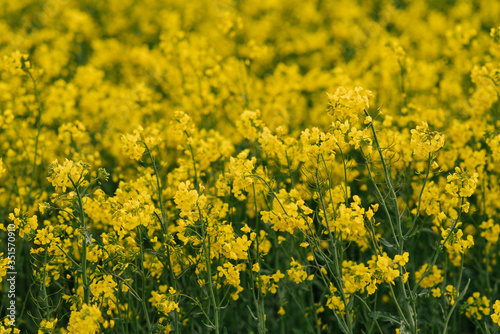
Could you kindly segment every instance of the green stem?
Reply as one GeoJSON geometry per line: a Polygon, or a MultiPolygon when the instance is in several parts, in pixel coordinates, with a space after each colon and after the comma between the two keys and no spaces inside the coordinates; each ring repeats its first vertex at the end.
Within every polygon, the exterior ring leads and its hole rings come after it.
{"type": "MultiPolygon", "coordinates": [[[[405,239],[403,235],[398,202],[396,193],[392,184],[391,177],[391,173],[387,166],[377,134],[377,133],[372,120],[369,125],[372,131],[376,147],[383,167],[385,182],[389,192],[394,208],[395,223],[397,230],[397,238],[395,238],[398,245],[398,251],[401,256],[404,252],[404,243],[405,239]]],[[[405,301],[403,305],[410,321],[410,323],[407,322],[412,333],[416,334],[417,330],[416,318],[416,314],[413,314],[412,310],[402,278],[398,283],[399,289],[404,301],[405,301]]],[[[403,274],[403,268],[399,265],[399,270],[402,277],[403,274]]],[[[384,209],[388,215],[389,213],[384,200],[384,209]]],[[[370,116],[367,110],[364,109],[366,116],[370,116]]],[[[376,185],[375,187],[381,197],[381,194],[376,185]]],[[[375,182],[371,175],[371,170],[370,175],[374,184],[375,182]]],[[[394,299],[397,299],[394,294],[394,299]]]]}
{"type": "MultiPolygon", "coordinates": [[[[369,306],[365,301],[365,300],[360,297],[356,294],[353,295],[360,300],[363,305],[365,306],[368,311],[368,312],[372,312],[369,306]]],[[[377,327],[379,331],[379,332],[383,334],[383,332],[376,318],[374,318],[373,320],[372,327],[374,323],[377,327]]],[[[371,329],[370,330],[371,332],[371,329]]]]}
{"type": "MultiPolygon", "coordinates": [[[[418,288],[423,279],[429,274],[436,262],[439,255],[443,250],[447,241],[448,241],[452,234],[454,229],[456,226],[460,218],[462,211],[461,209],[460,210],[456,220],[454,222],[450,228],[450,232],[442,243],[437,248],[435,251],[433,258],[430,265],[426,270],[413,289],[411,293],[411,295],[415,295],[416,291],[418,288]]],[[[462,202],[460,206],[462,208],[463,203],[463,199],[462,197],[462,202]]]]}
{"type": "MultiPolygon", "coordinates": [[[[383,154],[373,122],[370,122],[370,126],[373,134],[375,143],[380,157],[384,172],[385,179],[387,187],[389,190],[391,198],[393,202],[395,214],[395,220],[396,226],[398,230],[398,235],[400,239],[400,243],[399,248],[400,254],[402,254],[403,248],[403,242],[404,242],[401,225],[399,212],[399,208],[395,191],[391,181],[390,174],[386,163],[383,154]]],[[[366,116],[370,116],[366,108],[364,111],[366,116]]]]}
{"type": "MultiPolygon", "coordinates": [[[[344,177],[345,188],[344,190],[345,202],[346,208],[348,205],[348,187],[347,172],[347,168],[343,152],[339,144],[337,144],[338,147],[341,154],[343,165],[344,173],[344,177]]],[[[323,162],[326,169],[326,164],[324,159],[322,155],[323,162]]],[[[329,179],[330,179],[330,175],[328,174],[329,179]]],[[[329,186],[331,187],[331,182],[329,186]]]]}
{"type": "Polygon", "coordinates": [[[35,147],[33,163],[31,171],[29,191],[28,196],[27,211],[28,213],[31,205],[33,185],[35,170],[36,169],[37,157],[39,138],[41,131],[41,118],[43,109],[39,94],[37,87],[36,81],[33,76],[31,72],[27,70],[24,71],[28,74],[32,81],[34,86],[34,91],[35,95],[38,105],[37,130],[37,135],[35,139],[35,147]]]}
{"type": "MultiPolygon", "coordinates": [[[[257,312],[258,318],[258,328],[259,334],[265,334],[267,330],[265,323],[265,314],[263,300],[263,296],[261,287],[259,286],[258,291],[258,297],[256,301],[257,312]]],[[[259,246],[260,244],[259,239],[260,235],[259,224],[259,220],[257,202],[256,196],[255,183],[252,183],[254,196],[255,216],[255,223],[257,236],[256,237],[256,257],[257,263],[260,269],[260,263],[259,258],[260,260],[259,246]]],[[[260,271],[259,269],[258,276],[258,281],[260,286],[262,281],[260,271]]]]}
{"type": "Polygon", "coordinates": [[[431,153],[429,153],[429,157],[427,169],[427,173],[419,195],[417,210],[416,212],[410,228],[407,233],[404,237],[406,239],[413,231],[414,226],[416,225],[416,221],[419,215],[420,211],[422,195],[429,177],[432,161],[432,157],[431,153]]]}
{"type": "Polygon", "coordinates": [[[201,210],[198,206],[198,209],[200,216],[201,227],[202,231],[203,247],[205,255],[205,263],[207,271],[209,288],[211,303],[213,304],[215,320],[215,333],[219,334],[219,308],[216,301],[213,284],[212,280],[212,276],[210,254],[210,236],[207,237],[206,228],[205,230],[204,221],[201,214],[201,210]]]}
{"type": "Polygon", "coordinates": [[[318,317],[315,308],[314,297],[312,291],[312,282],[311,284],[309,296],[309,300],[311,307],[311,313],[313,314],[315,327],[316,329],[316,334],[320,334],[321,332],[321,330],[318,321],[318,317]]]}
{"type": "Polygon", "coordinates": [[[470,283],[470,279],[469,279],[465,288],[460,293],[458,297],[455,301],[451,309],[446,318],[444,328],[442,333],[445,334],[447,333],[448,329],[448,324],[451,317],[456,307],[461,300],[464,296],[468,289],[470,283]]]}
{"type": "Polygon", "coordinates": [[[82,263],[81,267],[82,273],[82,279],[84,291],[84,299],[86,304],[89,304],[90,298],[89,283],[87,277],[87,234],[86,236],[87,230],[85,220],[85,216],[83,207],[83,203],[81,193],[78,185],[74,183],[70,176],[70,180],[74,187],[77,194],[80,225],[80,227],[83,232],[83,237],[82,244],[83,248],[82,253],[82,263]]]}
{"type": "Polygon", "coordinates": [[[329,234],[330,240],[334,249],[334,253],[333,257],[336,274],[339,278],[340,281],[339,288],[345,308],[346,315],[345,317],[347,325],[348,332],[352,334],[352,323],[349,309],[347,299],[344,292],[342,281],[342,269],[340,265],[339,265],[337,248],[336,243],[333,239],[328,220],[327,213],[323,198],[322,193],[320,186],[318,169],[316,169],[316,184],[318,188],[318,192],[325,220],[329,234]]]}
{"type": "Polygon", "coordinates": [[[285,149],[285,154],[287,162],[288,172],[290,180],[290,184],[292,189],[294,188],[294,183],[291,169],[290,160],[288,156],[287,152],[285,149]]]}
{"type": "Polygon", "coordinates": [[[369,164],[367,163],[366,165],[368,173],[368,175],[373,184],[377,197],[380,202],[389,222],[389,224],[394,241],[399,249],[399,243],[396,232],[394,228],[393,222],[386,203],[384,198],[372,174],[371,169],[369,164]]]}
{"type": "Polygon", "coordinates": [[[161,224],[162,224],[163,231],[167,236],[168,232],[168,222],[164,205],[163,200],[161,183],[160,182],[159,174],[157,169],[155,160],[149,148],[145,142],[141,141],[144,145],[151,161],[153,166],[155,176],[160,207],[161,212],[162,216],[161,224]]]}
{"type": "Polygon", "coordinates": [[[146,285],[145,283],[146,277],[144,265],[145,260],[144,257],[144,253],[142,235],[141,227],[139,225],[137,229],[138,229],[139,239],[138,241],[140,246],[140,262],[142,287],[141,300],[142,307],[144,312],[148,328],[148,332],[152,333],[152,328],[151,323],[149,318],[149,314],[146,303],[146,285]]]}
{"type": "MultiPolygon", "coordinates": [[[[154,171],[156,182],[157,192],[160,209],[162,217],[160,221],[164,235],[168,238],[168,221],[164,204],[162,192],[162,188],[158,171],[155,160],[150,149],[144,141],[140,141],[145,147],[152,164],[154,171]]],[[[168,241],[165,246],[166,246],[167,259],[168,269],[170,280],[170,284],[177,292],[177,283],[172,269],[173,265],[172,264],[170,250],[168,241]]],[[[175,333],[180,333],[179,324],[179,315],[177,311],[173,311],[174,313],[174,323],[175,333]]]]}
{"type": "Polygon", "coordinates": [[[405,76],[406,70],[402,62],[401,63],[401,59],[398,59],[398,63],[400,67],[401,82],[400,85],[401,92],[403,96],[403,104],[406,109],[407,107],[407,98],[405,88],[405,76]]]}
{"type": "Polygon", "coordinates": [[[197,190],[199,190],[199,183],[197,175],[197,171],[195,158],[193,149],[191,144],[189,144],[189,148],[191,153],[193,163],[194,175],[194,181],[196,189],[197,190]]]}
{"type": "Polygon", "coordinates": [[[50,319],[50,315],[48,297],[46,286],[47,268],[47,263],[48,251],[46,247],[45,249],[44,256],[44,260],[43,264],[44,264],[43,272],[42,289],[43,299],[45,306],[45,312],[44,310],[45,316],[45,318],[48,322],[50,319]]]}
{"type": "Polygon", "coordinates": [[[306,312],[302,306],[304,305],[304,303],[298,301],[295,295],[288,286],[287,284],[284,284],[285,287],[289,293],[296,305],[300,312],[300,314],[303,314],[307,324],[311,331],[314,331],[314,327],[311,323],[309,318],[306,316],[306,312]]]}

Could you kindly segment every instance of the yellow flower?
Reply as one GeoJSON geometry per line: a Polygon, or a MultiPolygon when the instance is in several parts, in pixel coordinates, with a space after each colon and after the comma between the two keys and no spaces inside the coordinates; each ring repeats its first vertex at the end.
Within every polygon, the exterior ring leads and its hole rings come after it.
{"type": "Polygon", "coordinates": [[[9,265],[10,261],[8,257],[3,258],[3,253],[0,253],[0,282],[2,282],[3,278],[4,277],[6,276],[8,271],[9,271],[9,265]]]}
{"type": "Polygon", "coordinates": [[[294,283],[298,284],[304,281],[309,279],[308,275],[303,266],[292,257],[292,259],[291,264],[290,262],[291,267],[288,271],[287,269],[288,278],[294,282],[294,283]]]}
{"type": "Polygon", "coordinates": [[[197,206],[198,204],[199,195],[197,191],[191,188],[191,182],[189,181],[179,183],[178,189],[174,197],[174,200],[177,206],[180,211],[180,217],[185,218],[189,220],[198,220],[199,215],[197,206]]]}
{"type": "Polygon", "coordinates": [[[239,133],[245,138],[252,141],[258,138],[260,129],[263,123],[260,119],[260,110],[254,111],[245,110],[241,115],[240,120],[236,122],[236,126],[239,133]]]}
{"type": "Polygon", "coordinates": [[[470,318],[472,317],[478,320],[482,319],[483,315],[489,315],[491,310],[489,306],[491,301],[485,296],[481,296],[479,292],[474,292],[473,295],[468,298],[465,304],[466,314],[467,317],[470,318]]]}
{"type": "Polygon", "coordinates": [[[248,191],[248,188],[253,184],[254,180],[252,176],[256,160],[255,156],[249,160],[246,160],[250,152],[249,150],[244,150],[238,154],[236,158],[232,157],[230,158],[229,167],[229,173],[226,174],[228,178],[232,181],[232,191],[235,196],[238,200],[244,200],[246,197],[243,191],[248,191]]]}
{"type": "Polygon", "coordinates": [[[7,171],[3,162],[2,158],[0,158],[0,179],[7,171]]]}
{"type": "Polygon", "coordinates": [[[463,198],[472,196],[477,186],[478,182],[478,173],[473,173],[471,177],[466,171],[462,171],[461,167],[455,167],[455,173],[448,175],[447,179],[446,190],[449,194],[455,197],[459,197],[463,198]]]}
{"type": "Polygon", "coordinates": [[[493,219],[489,219],[489,220],[481,223],[480,227],[483,231],[481,232],[480,236],[486,239],[487,243],[487,248],[486,246],[487,252],[488,252],[496,245],[499,239],[500,233],[500,226],[499,224],[495,224],[493,219]]]}
{"type": "Polygon", "coordinates": [[[422,124],[411,130],[411,146],[415,155],[428,159],[429,155],[435,152],[444,146],[445,137],[443,134],[436,131],[430,131],[427,122],[422,122],[422,124]]]}
{"type": "Polygon", "coordinates": [[[432,294],[432,296],[436,298],[440,298],[442,295],[441,289],[438,287],[436,288],[435,288],[431,290],[432,294]]]}
{"type": "Polygon", "coordinates": [[[100,310],[97,305],[93,305],[83,304],[80,310],[71,312],[71,313],[68,325],[68,334],[94,334],[100,332],[100,326],[104,321],[100,310]]]}
{"type": "Polygon", "coordinates": [[[54,234],[50,231],[48,230],[53,230],[52,226],[41,229],[37,231],[37,234],[34,243],[38,245],[44,245],[48,244],[53,240],[54,236],[54,234]]]}
{"type": "MultiPolygon", "coordinates": [[[[115,300],[116,298],[114,294],[114,290],[117,284],[113,279],[112,275],[104,275],[98,280],[93,281],[90,287],[91,293],[92,291],[93,300],[97,301],[103,298],[106,302],[109,301],[115,300]]],[[[108,305],[112,305],[109,302],[108,305]]]]}
{"type": "Polygon", "coordinates": [[[251,231],[250,227],[246,224],[243,225],[245,226],[241,228],[241,232],[242,231],[245,233],[250,233],[251,231]]]}
{"type": "Polygon", "coordinates": [[[152,297],[149,300],[153,306],[157,308],[159,312],[160,312],[166,315],[173,311],[175,311],[180,312],[179,305],[179,304],[175,302],[172,295],[171,294],[167,294],[159,293],[156,291],[152,291],[151,293],[152,297]]]}
{"type": "Polygon", "coordinates": [[[281,273],[282,272],[278,269],[275,274],[272,275],[272,278],[276,283],[281,279],[285,277],[285,275],[281,273]]]}
{"type": "MultiPolygon", "coordinates": [[[[443,271],[444,270],[439,269],[435,264],[425,278],[423,278],[420,284],[421,288],[430,288],[440,283],[444,280],[443,271]]],[[[415,278],[417,282],[421,279],[423,275],[430,265],[426,263],[419,270],[415,272],[415,278]]]]}
{"type": "Polygon", "coordinates": [[[330,294],[326,295],[327,299],[326,306],[332,310],[342,314],[345,309],[345,305],[336,287],[335,288],[331,282],[330,282],[329,286],[329,290],[330,294]]]}
{"type": "Polygon", "coordinates": [[[66,192],[66,188],[74,188],[73,184],[78,184],[88,173],[89,165],[80,161],[76,163],[70,160],[66,159],[62,165],[56,160],[50,165],[47,180],[52,183],[55,188],[57,192],[66,192]]]}
{"type": "Polygon", "coordinates": [[[448,298],[449,304],[453,306],[455,302],[456,298],[458,298],[459,295],[456,289],[453,285],[447,285],[445,289],[445,294],[448,298]]]}
{"type": "Polygon", "coordinates": [[[496,300],[493,306],[493,313],[491,314],[491,318],[493,322],[500,326],[500,300],[496,300]]]}
{"type": "Polygon", "coordinates": [[[131,158],[131,159],[140,160],[145,151],[145,146],[139,142],[141,139],[141,135],[143,128],[139,126],[138,129],[134,130],[133,134],[126,134],[122,135],[121,140],[122,143],[121,150],[123,154],[131,158]]]}
{"type": "Polygon", "coordinates": [[[49,320],[45,319],[43,319],[40,324],[38,332],[39,334],[48,333],[46,332],[52,333],[55,328],[55,326],[57,323],[58,319],[57,318],[49,320]]]}
{"type": "Polygon", "coordinates": [[[27,54],[22,54],[17,50],[10,55],[4,55],[3,60],[0,64],[0,70],[4,70],[13,75],[24,75],[26,71],[31,70],[31,64],[29,60],[27,54]]]}
{"type": "Polygon", "coordinates": [[[327,108],[328,114],[332,115],[336,120],[344,121],[345,119],[349,119],[350,123],[355,123],[361,115],[364,115],[364,109],[369,109],[369,100],[374,97],[371,91],[365,90],[361,87],[357,87],[353,90],[348,90],[343,87],[338,87],[334,95],[327,93],[328,99],[328,106],[327,108]]]}
{"type": "Polygon", "coordinates": [[[461,229],[457,229],[453,232],[449,229],[442,229],[441,233],[442,239],[441,243],[443,243],[448,237],[447,243],[446,241],[445,248],[447,249],[451,262],[456,266],[460,266],[460,260],[462,255],[469,249],[474,245],[474,240],[472,235],[468,235],[466,239],[462,239],[463,235],[463,231],[461,229]],[[450,235],[449,239],[448,235],[450,235]]]}

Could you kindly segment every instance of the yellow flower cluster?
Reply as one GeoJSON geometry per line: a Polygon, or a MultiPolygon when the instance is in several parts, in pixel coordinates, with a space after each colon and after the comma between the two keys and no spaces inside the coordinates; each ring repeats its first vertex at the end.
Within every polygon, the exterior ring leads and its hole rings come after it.
{"type": "Polygon", "coordinates": [[[53,331],[56,327],[58,320],[57,318],[50,320],[44,319],[41,321],[39,329],[39,333],[44,333],[49,332],[49,333],[53,331]]]}
{"type": "Polygon", "coordinates": [[[351,295],[357,292],[362,293],[366,291],[369,295],[373,294],[376,290],[376,285],[377,281],[374,277],[370,269],[363,264],[357,264],[352,261],[345,261],[342,263],[343,271],[344,287],[346,295],[351,295]]]}
{"type": "Polygon", "coordinates": [[[179,305],[173,300],[173,296],[177,293],[176,290],[171,287],[167,290],[167,286],[160,286],[160,292],[154,291],[151,292],[152,297],[149,300],[152,304],[155,307],[162,313],[166,315],[175,310],[179,311],[179,305]]]}
{"type": "Polygon", "coordinates": [[[445,230],[443,228],[441,232],[442,242],[447,249],[450,261],[456,266],[460,266],[460,262],[462,257],[474,244],[474,239],[472,235],[467,235],[467,239],[462,239],[464,233],[460,228],[455,231],[451,231],[450,229],[445,230]]]}
{"type": "Polygon", "coordinates": [[[0,161],[0,179],[7,171],[3,162],[1,158],[0,161]]]}
{"type": "Polygon", "coordinates": [[[326,295],[327,299],[326,306],[332,310],[336,312],[341,313],[343,312],[345,308],[345,304],[342,299],[339,295],[337,288],[330,282],[329,289],[330,294],[326,295]]]}
{"type": "Polygon", "coordinates": [[[93,305],[83,304],[80,310],[72,312],[69,320],[68,329],[68,333],[75,334],[94,334],[100,332],[101,330],[100,324],[103,323],[101,311],[97,305],[93,305]]]}
{"type": "Polygon", "coordinates": [[[123,154],[130,157],[131,159],[140,160],[146,148],[140,143],[141,137],[141,132],[144,130],[140,127],[135,130],[133,134],[126,134],[121,136],[122,145],[121,149],[123,154]]]}
{"type": "Polygon", "coordinates": [[[293,281],[294,283],[298,284],[307,280],[311,281],[314,277],[314,274],[308,275],[303,265],[298,262],[292,257],[292,261],[290,263],[290,269],[287,270],[288,278],[289,279],[293,281]]]}
{"type": "Polygon", "coordinates": [[[343,240],[357,243],[362,250],[367,250],[369,241],[367,229],[365,227],[365,214],[368,216],[373,216],[373,211],[371,208],[365,211],[365,209],[361,207],[361,200],[359,196],[354,196],[349,208],[343,203],[340,205],[329,222],[330,226],[327,231],[334,231],[341,234],[343,240]]]}
{"type": "Polygon", "coordinates": [[[500,326],[500,300],[496,300],[494,304],[493,305],[493,313],[491,314],[491,318],[493,322],[500,326]]]}
{"type": "Polygon", "coordinates": [[[4,55],[2,61],[0,64],[0,70],[6,71],[12,75],[23,75],[27,71],[31,69],[31,65],[29,59],[28,61],[29,55],[27,54],[21,54],[18,50],[9,55],[4,55]]]}
{"type": "Polygon", "coordinates": [[[414,154],[421,157],[428,158],[430,154],[432,154],[437,151],[444,146],[445,138],[443,134],[435,131],[431,132],[427,123],[428,122],[422,122],[422,124],[411,130],[411,144],[414,154]]]}
{"type": "Polygon", "coordinates": [[[497,135],[493,137],[489,137],[486,141],[489,147],[492,152],[492,157],[495,162],[496,162],[500,161],[500,135],[497,135]]]}
{"type": "Polygon", "coordinates": [[[456,300],[459,296],[459,294],[456,288],[452,285],[448,285],[445,287],[445,291],[444,294],[447,298],[448,303],[452,306],[454,305],[456,300]]]}
{"type": "MultiPolygon", "coordinates": [[[[415,272],[415,278],[417,281],[421,281],[420,286],[423,288],[431,288],[443,282],[444,278],[444,271],[440,269],[434,265],[430,271],[428,275],[423,277],[424,273],[428,270],[429,264],[425,263],[419,270],[415,272]]],[[[435,291],[433,288],[433,295],[435,291]]],[[[435,288],[438,289],[440,288],[435,288]]],[[[437,289],[436,292],[437,294],[437,289]]]]}
{"type": "Polygon", "coordinates": [[[473,317],[477,319],[477,320],[481,320],[484,315],[490,315],[490,300],[485,296],[481,296],[479,292],[474,292],[467,300],[465,305],[466,309],[466,313],[465,313],[468,318],[473,317]]]}
{"type": "Polygon", "coordinates": [[[8,257],[3,257],[4,253],[0,253],[0,283],[3,279],[3,276],[4,278],[7,274],[9,266],[10,261],[8,257]]]}
{"type": "Polygon", "coordinates": [[[383,282],[395,284],[394,279],[398,277],[402,278],[403,282],[406,282],[409,273],[405,273],[401,276],[399,269],[398,271],[399,266],[403,267],[408,263],[409,259],[409,254],[410,253],[406,252],[401,255],[397,255],[392,259],[385,253],[381,256],[372,256],[372,260],[368,261],[368,265],[372,272],[372,274],[377,283],[379,284],[383,282]]]}
{"type": "Polygon", "coordinates": [[[488,252],[492,250],[497,244],[500,236],[500,224],[495,224],[495,221],[492,219],[488,219],[490,220],[480,223],[480,227],[482,231],[480,235],[482,237],[486,239],[487,243],[486,248],[486,252],[488,252]]]}
{"type": "Polygon", "coordinates": [[[353,90],[348,90],[343,87],[338,87],[334,94],[327,94],[328,100],[327,112],[336,120],[343,121],[347,119],[352,123],[356,123],[361,116],[364,115],[364,110],[370,107],[369,101],[373,96],[372,92],[368,90],[365,90],[361,87],[357,87],[353,90]]]}
{"type": "Polygon", "coordinates": [[[292,191],[288,194],[283,188],[276,196],[273,205],[273,211],[261,211],[262,219],[265,222],[269,222],[274,231],[287,232],[294,235],[295,230],[302,230],[304,231],[308,229],[308,224],[312,224],[312,218],[308,217],[313,211],[310,208],[306,206],[304,200],[300,199],[299,195],[297,191],[292,191]]]}
{"type": "Polygon", "coordinates": [[[62,165],[56,160],[50,165],[47,179],[55,188],[57,192],[66,192],[67,188],[72,188],[84,178],[88,172],[89,165],[81,161],[76,163],[70,160],[66,159],[62,165]]]}
{"type": "Polygon", "coordinates": [[[240,119],[236,122],[236,126],[239,133],[246,139],[253,141],[259,137],[259,131],[262,127],[263,123],[261,119],[260,120],[261,114],[259,110],[254,111],[246,110],[241,114],[240,119]]]}
{"type": "Polygon", "coordinates": [[[217,270],[219,273],[219,277],[225,277],[225,283],[230,285],[236,288],[236,292],[232,292],[231,296],[233,300],[237,300],[239,297],[239,293],[244,290],[240,285],[240,274],[241,266],[235,266],[227,261],[223,266],[217,266],[217,270]]]}
{"type": "MultiPolygon", "coordinates": [[[[344,261],[342,264],[343,271],[342,276],[342,291],[347,301],[355,294],[364,294],[365,292],[369,295],[375,294],[379,284],[386,283],[395,284],[394,279],[400,276],[405,283],[409,276],[407,272],[401,276],[399,269],[398,271],[399,266],[404,267],[408,262],[410,254],[406,252],[402,255],[396,255],[393,260],[385,254],[379,257],[373,256],[372,260],[368,261],[368,267],[362,263],[358,264],[352,261],[344,261]]],[[[338,312],[344,311],[345,306],[337,288],[330,284],[330,294],[327,301],[327,307],[338,312]]]]}
{"type": "Polygon", "coordinates": [[[430,1],[321,1],[275,0],[235,1],[26,0],[2,2],[0,16],[0,246],[0,279],[5,293],[9,260],[15,253],[16,297],[2,301],[16,304],[16,327],[1,313],[0,332],[60,333],[277,332],[409,332],[459,332],[462,328],[493,333],[500,324],[500,307],[498,286],[500,247],[500,74],[500,2],[488,0],[430,1]]]}
{"type": "Polygon", "coordinates": [[[277,293],[278,285],[277,283],[286,276],[278,269],[275,274],[271,275],[260,275],[260,280],[258,283],[259,288],[262,289],[262,293],[265,294],[270,291],[273,294],[277,293]]]}
{"type": "Polygon", "coordinates": [[[187,182],[179,184],[178,189],[175,195],[175,202],[177,207],[180,211],[180,217],[186,219],[190,224],[198,220],[199,220],[199,213],[200,207],[203,207],[206,200],[204,195],[199,196],[198,192],[194,189],[190,189],[192,184],[188,180],[187,182]]]}
{"type": "Polygon", "coordinates": [[[250,186],[253,184],[254,180],[252,174],[254,170],[254,166],[256,162],[256,158],[254,157],[249,160],[247,158],[250,152],[248,150],[244,150],[238,154],[236,158],[232,157],[230,159],[227,177],[231,180],[232,186],[232,192],[238,200],[244,200],[247,196],[242,191],[248,191],[250,186]]]}
{"type": "Polygon", "coordinates": [[[447,177],[447,181],[446,190],[449,194],[455,197],[459,197],[464,198],[472,196],[477,186],[478,182],[478,173],[473,173],[471,177],[467,172],[460,169],[460,167],[455,167],[455,173],[451,174],[447,177]]]}
{"type": "Polygon", "coordinates": [[[104,275],[104,276],[94,280],[90,286],[93,301],[103,300],[103,304],[107,305],[109,309],[106,313],[111,314],[112,310],[116,309],[116,297],[114,294],[114,290],[117,286],[117,283],[113,279],[112,275],[104,275]]]}
{"type": "MultiPolygon", "coordinates": [[[[15,226],[15,228],[18,232],[21,238],[32,233],[37,230],[38,226],[38,219],[36,215],[28,218],[26,214],[21,214],[21,210],[19,208],[15,208],[14,211],[9,214],[9,219],[15,226]]],[[[1,228],[6,229],[3,225],[1,228]]]]}

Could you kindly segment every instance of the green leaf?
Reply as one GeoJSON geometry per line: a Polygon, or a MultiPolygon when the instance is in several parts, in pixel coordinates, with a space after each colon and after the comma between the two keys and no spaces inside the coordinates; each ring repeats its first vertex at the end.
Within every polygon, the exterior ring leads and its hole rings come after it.
{"type": "Polygon", "coordinates": [[[401,327],[398,329],[400,329],[399,333],[402,334],[411,334],[409,329],[407,327],[402,321],[401,323],[401,327]]]}
{"type": "Polygon", "coordinates": [[[382,239],[379,239],[382,244],[386,247],[389,248],[393,248],[394,246],[392,244],[385,240],[381,238],[382,239]]]}
{"type": "Polygon", "coordinates": [[[373,318],[378,320],[391,322],[392,324],[396,325],[400,325],[402,321],[403,320],[399,317],[392,314],[385,312],[376,311],[372,312],[369,312],[368,315],[373,318]]]}
{"type": "Polygon", "coordinates": [[[427,297],[428,293],[429,293],[430,289],[426,288],[428,289],[423,289],[419,294],[418,292],[418,297],[423,298],[427,297]]]}
{"type": "Polygon", "coordinates": [[[341,319],[337,313],[337,312],[334,311],[333,313],[336,318],[338,326],[339,326],[342,332],[347,334],[348,332],[346,325],[344,323],[343,319],[341,319]]]}

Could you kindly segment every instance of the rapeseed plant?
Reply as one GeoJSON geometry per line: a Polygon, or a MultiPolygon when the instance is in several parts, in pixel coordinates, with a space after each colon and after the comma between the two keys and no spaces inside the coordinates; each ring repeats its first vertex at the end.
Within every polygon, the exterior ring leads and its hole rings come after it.
{"type": "Polygon", "coordinates": [[[412,333],[500,332],[499,270],[500,152],[500,1],[439,1],[240,1],[224,3],[205,1],[38,1],[5,2],[0,19],[0,271],[1,333],[291,333],[412,333]]]}

